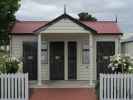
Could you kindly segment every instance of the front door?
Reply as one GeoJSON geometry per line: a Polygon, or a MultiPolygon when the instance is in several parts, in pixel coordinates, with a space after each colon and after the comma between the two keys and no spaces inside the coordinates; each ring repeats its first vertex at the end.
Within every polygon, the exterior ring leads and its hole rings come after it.
{"type": "Polygon", "coordinates": [[[37,42],[24,42],[23,45],[23,72],[27,73],[28,71],[29,76],[29,80],[37,80],[37,42]]]}
{"type": "Polygon", "coordinates": [[[68,42],[68,79],[71,80],[76,80],[77,76],[77,42],[68,42]]]}
{"type": "Polygon", "coordinates": [[[110,56],[113,56],[115,53],[115,42],[97,42],[97,78],[99,78],[99,74],[102,73],[110,73],[111,72],[108,68],[108,66],[110,62],[110,56]]]}
{"type": "Polygon", "coordinates": [[[50,42],[50,80],[64,80],[64,42],[50,42]]]}

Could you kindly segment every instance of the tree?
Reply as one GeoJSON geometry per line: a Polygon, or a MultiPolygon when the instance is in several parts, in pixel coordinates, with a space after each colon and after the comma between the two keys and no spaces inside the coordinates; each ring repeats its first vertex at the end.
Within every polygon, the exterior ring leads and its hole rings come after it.
{"type": "Polygon", "coordinates": [[[78,14],[79,18],[79,20],[84,21],[97,21],[97,19],[90,14],[89,14],[86,12],[82,12],[78,14]]]}
{"type": "Polygon", "coordinates": [[[15,13],[18,9],[20,5],[20,3],[19,5],[20,0],[0,0],[0,46],[3,45],[8,45],[9,43],[9,38],[8,34],[10,31],[12,25],[14,24],[15,20],[15,13]]]}

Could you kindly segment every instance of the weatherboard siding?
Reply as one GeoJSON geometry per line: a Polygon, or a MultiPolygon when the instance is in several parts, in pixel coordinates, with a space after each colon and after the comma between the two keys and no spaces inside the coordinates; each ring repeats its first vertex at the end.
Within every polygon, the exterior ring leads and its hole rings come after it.
{"type": "Polygon", "coordinates": [[[133,42],[127,42],[120,44],[122,45],[121,50],[122,48],[122,54],[129,55],[127,56],[133,57],[133,42]]]}
{"type": "Polygon", "coordinates": [[[41,70],[42,74],[41,77],[42,75],[42,80],[50,80],[49,75],[50,77],[49,73],[50,75],[49,71],[50,73],[48,64],[42,64],[41,70]]]}
{"type": "Polygon", "coordinates": [[[42,29],[41,33],[91,33],[89,31],[84,29],[84,28],[77,24],[66,18],[65,18],[61,20],[57,22],[56,22],[49,27],[45,29],[42,29]]]}
{"type": "MultiPolygon", "coordinates": [[[[100,35],[94,35],[93,38],[93,45],[92,47],[94,51],[93,52],[93,64],[92,68],[89,64],[82,64],[82,43],[84,40],[88,40],[89,42],[89,34],[87,35],[85,34],[83,35],[79,33],[78,35],[76,34],[62,34],[64,35],[58,34],[59,35],[52,33],[54,34],[47,35],[46,34],[41,38],[46,38],[43,40],[49,41],[47,42],[54,41],[65,41],[67,44],[67,41],[77,41],[78,43],[77,48],[78,46],[77,53],[77,80],[89,80],[93,79],[95,82],[96,78],[96,74],[97,70],[96,63],[96,42],[99,41],[114,41],[116,45],[115,47],[115,51],[117,55],[120,51],[120,37],[118,36],[108,35],[110,36],[100,35]]],[[[28,35],[22,36],[14,36],[13,34],[12,38],[11,47],[12,45],[11,55],[16,57],[19,58],[23,57],[23,42],[28,42],[33,41],[31,42],[37,41],[37,37],[35,36],[26,36],[28,35]]],[[[42,64],[41,68],[42,80],[49,80],[49,64],[42,64]]],[[[65,75],[67,75],[67,63],[65,66],[65,75]]],[[[65,76],[65,80],[67,80],[67,76],[65,76]]],[[[93,82],[92,87],[94,87],[95,83],[94,84],[93,82]]],[[[128,45],[128,47],[133,47],[129,45],[128,45]]],[[[67,60],[67,56],[65,59],[67,60]]],[[[89,86],[91,86],[90,83],[89,86]]]]}
{"type": "MultiPolygon", "coordinates": [[[[93,79],[96,80],[97,78],[97,61],[96,63],[97,55],[97,47],[96,46],[97,42],[101,41],[101,42],[105,41],[106,42],[110,41],[115,42],[115,54],[119,54],[120,52],[120,36],[118,35],[95,35],[93,39],[94,43],[93,48],[94,52],[93,57],[94,55],[93,59],[94,65],[93,63],[94,67],[92,69],[93,75],[93,79]]],[[[105,49],[106,49],[106,48],[105,47],[105,49]]]]}
{"type": "Polygon", "coordinates": [[[108,41],[106,42],[110,41],[115,42],[115,54],[119,54],[121,51],[121,45],[120,40],[121,36],[117,35],[96,35],[95,37],[95,41],[102,41],[100,42],[104,41],[108,41]]]}
{"type": "MultiPolygon", "coordinates": [[[[77,65],[77,80],[89,80],[92,78],[89,76],[93,76],[94,75],[89,75],[91,70],[89,64],[82,64],[82,41],[84,40],[83,38],[85,37],[82,37],[81,41],[78,36],[74,39],[70,39],[72,38],[69,36],[67,36],[66,39],[62,39],[65,41],[67,40],[68,41],[74,40],[78,40],[78,45],[79,43],[77,51],[78,56],[77,61],[78,62],[77,65]]],[[[16,57],[19,58],[23,57],[23,42],[32,42],[37,41],[37,37],[35,36],[12,36],[12,44],[11,42],[12,46],[11,55],[16,57]]],[[[40,64],[42,65],[41,68],[42,80],[49,80],[49,64],[40,64]]],[[[54,40],[57,41],[57,39],[54,40]]],[[[54,42],[53,38],[52,39],[54,42]]],[[[65,73],[67,73],[66,71],[65,73]]],[[[80,37],[80,34],[79,35],[80,37]]],[[[89,42],[89,39],[88,40],[89,42]]],[[[67,78],[66,79],[67,81],[67,78]]]]}
{"type": "MultiPolygon", "coordinates": [[[[88,80],[92,79],[90,78],[91,74],[90,76],[91,72],[90,74],[90,68],[89,64],[82,64],[82,42],[85,40],[89,41],[89,35],[82,36],[81,38],[80,34],[81,35],[80,33],[78,37],[77,33],[74,37],[74,34],[68,34],[66,35],[65,33],[65,37],[62,37],[62,35],[56,34],[52,33],[54,34],[49,35],[45,35],[42,37],[42,41],[48,41],[48,46],[50,42],[53,41],[64,41],[66,49],[65,47],[65,69],[64,67],[65,71],[65,80],[68,80],[68,69],[67,64],[68,66],[67,61],[68,63],[67,52],[67,42],[72,41],[76,41],[77,43],[77,80],[88,80]]],[[[48,64],[43,64],[42,67],[42,80],[49,80],[49,73],[50,75],[49,71],[50,63],[49,61],[48,64]]]]}
{"type": "MultiPolygon", "coordinates": [[[[40,33],[42,33],[42,35],[44,39],[44,40],[53,41],[65,41],[63,42],[71,41],[75,40],[78,41],[77,50],[77,80],[88,80],[92,79],[93,76],[96,76],[94,75],[90,75],[92,70],[94,69],[89,69],[94,67],[90,67],[90,65],[88,64],[82,64],[82,40],[86,39],[87,38],[89,42],[89,37],[88,37],[91,32],[85,29],[79,25],[70,20],[70,19],[65,18],[59,21],[54,23],[46,28],[42,29],[41,29],[40,33]],[[70,33],[71,34],[66,34],[66,33],[70,33]],[[87,33],[85,34],[82,33],[87,33]],[[48,33],[50,34],[47,34],[48,33]],[[60,33],[62,34],[59,34],[60,33]]],[[[44,80],[48,80],[49,78],[49,71],[50,73],[49,69],[50,65],[49,63],[44,65],[43,65],[42,69],[43,73],[42,78],[44,80]]],[[[68,71],[67,64],[68,66],[67,61],[68,63],[67,54],[67,50],[64,52],[66,53],[65,56],[65,80],[68,80],[68,71]]]]}
{"type": "Polygon", "coordinates": [[[33,42],[37,41],[37,37],[35,36],[31,36],[31,35],[29,36],[25,35],[21,36],[18,35],[18,36],[13,35],[12,38],[11,43],[11,47],[12,51],[11,49],[11,55],[18,58],[22,58],[23,56],[23,42],[33,42]]]}
{"type": "MultiPolygon", "coordinates": [[[[22,58],[23,56],[23,42],[37,42],[37,36],[30,36],[32,35],[28,36],[27,35],[19,36],[20,35],[17,36],[13,35],[11,41],[11,45],[10,43],[11,47],[12,50],[11,51],[11,56],[18,58],[22,58]]],[[[48,66],[43,64],[42,65],[41,69],[42,79],[48,80],[49,79],[48,76],[49,78],[49,73],[48,66]]]]}

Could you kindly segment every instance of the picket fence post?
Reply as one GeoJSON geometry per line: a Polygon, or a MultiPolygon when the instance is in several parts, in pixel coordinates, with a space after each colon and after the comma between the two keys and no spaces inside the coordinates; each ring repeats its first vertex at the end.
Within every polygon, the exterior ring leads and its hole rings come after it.
{"type": "Polygon", "coordinates": [[[0,100],[29,100],[28,89],[28,73],[25,74],[21,73],[18,73],[14,74],[1,74],[0,77],[0,86],[1,86],[0,91],[1,95],[0,93],[0,100]]]}
{"type": "Polygon", "coordinates": [[[133,74],[100,74],[100,100],[133,100],[133,74]]]}

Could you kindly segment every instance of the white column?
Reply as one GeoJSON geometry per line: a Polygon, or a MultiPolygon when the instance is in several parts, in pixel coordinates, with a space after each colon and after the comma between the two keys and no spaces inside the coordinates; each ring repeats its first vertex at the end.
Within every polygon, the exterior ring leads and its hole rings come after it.
{"type": "Polygon", "coordinates": [[[38,67],[37,65],[38,69],[38,85],[41,85],[42,83],[41,68],[41,34],[38,34],[38,67]]]}
{"type": "Polygon", "coordinates": [[[123,53],[121,51],[122,48],[121,47],[121,36],[119,36],[118,43],[119,47],[118,45],[119,54],[123,53]]]}
{"type": "Polygon", "coordinates": [[[64,67],[65,71],[64,69],[65,75],[65,80],[68,80],[68,48],[67,43],[69,42],[65,41],[64,43],[65,47],[64,51],[65,61],[65,69],[64,67]]]}
{"type": "Polygon", "coordinates": [[[94,68],[94,62],[93,61],[94,57],[94,53],[93,50],[94,52],[93,48],[93,44],[94,46],[93,41],[93,35],[91,33],[89,36],[89,41],[90,45],[89,43],[90,51],[90,72],[89,70],[90,74],[89,73],[90,77],[90,86],[94,85],[93,84],[93,74],[94,76],[93,72],[94,74],[93,66],[94,68]]]}
{"type": "Polygon", "coordinates": [[[115,39],[115,53],[116,55],[121,53],[120,46],[120,42],[118,38],[116,41],[115,39]]]}

